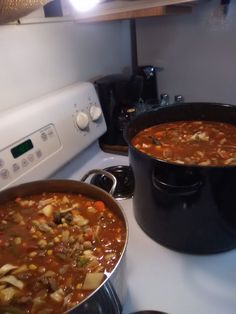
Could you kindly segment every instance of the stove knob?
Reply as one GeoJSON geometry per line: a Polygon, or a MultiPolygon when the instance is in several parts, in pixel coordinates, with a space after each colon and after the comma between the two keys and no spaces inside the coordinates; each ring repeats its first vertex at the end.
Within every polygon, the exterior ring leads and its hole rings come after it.
{"type": "Polygon", "coordinates": [[[93,105],[90,108],[90,114],[92,121],[97,121],[100,117],[102,115],[102,111],[100,107],[93,105]]]}
{"type": "Polygon", "coordinates": [[[88,127],[89,123],[89,119],[87,114],[83,112],[79,112],[76,117],[76,122],[78,126],[81,130],[83,130],[88,127]]]}

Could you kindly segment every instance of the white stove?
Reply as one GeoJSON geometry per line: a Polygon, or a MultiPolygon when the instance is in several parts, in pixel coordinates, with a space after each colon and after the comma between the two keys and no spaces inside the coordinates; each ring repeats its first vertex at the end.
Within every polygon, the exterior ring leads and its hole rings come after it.
{"type": "MultiPolygon", "coordinates": [[[[37,100],[1,114],[0,133],[5,135],[0,142],[0,188],[4,189],[10,186],[29,181],[48,178],[79,180],[88,170],[117,165],[129,165],[129,160],[127,156],[106,153],[101,150],[98,143],[98,139],[106,130],[105,123],[96,94],[92,85],[88,83],[79,83],[37,100]]],[[[119,201],[127,217],[130,231],[126,257],[126,279],[128,287],[128,293],[123,309],[123,314],[129,314],[135,311],[148,310],[157,310],[172,314],[236,314],[236,250],[215,255],[199,256],[189,255],[172,251],[156,243],[143,232],[136,222],[133,214],[132,199],[119,201]]]]}

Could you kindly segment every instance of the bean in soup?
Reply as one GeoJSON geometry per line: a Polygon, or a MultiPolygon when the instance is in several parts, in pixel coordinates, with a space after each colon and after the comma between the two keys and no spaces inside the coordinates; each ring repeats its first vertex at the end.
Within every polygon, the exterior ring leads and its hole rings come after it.
{"type": "Polygon", "coordinates": [[[44,194],[21,198],[0,205],[0,313],[13,313],[24,314],[29,313],[41,314],[62,313],[78,304],[102,284],[106,277],[114,268],[120,258],[124,248],[126,234],[125,223],[100,200],[95,200],[82,195],[55,193],[44,193],[44,194]]]}
{"type": "Polygon", "coordinates": [[[214,121],[177,121],[175,122],[163,123],[145,129],[139,132],[132,140],[132,144],[139,150],[151,156],[165,161],[183,164],[192,164],[204,166],[215,166],[236,165],[236,126],[231,124],[214,121]]]}

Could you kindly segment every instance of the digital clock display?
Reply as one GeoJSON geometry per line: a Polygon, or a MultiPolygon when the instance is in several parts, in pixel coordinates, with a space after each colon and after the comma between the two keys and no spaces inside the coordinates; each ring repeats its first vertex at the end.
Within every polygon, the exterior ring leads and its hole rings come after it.
{"type": "Polygon", "coordinates": [[[12,154],[15,159],[24,154],[33,148],[33,144],[31,140],[29,138],[27,141],[23,142],[20,144],[12,148],[11,151],[12,154]]]}

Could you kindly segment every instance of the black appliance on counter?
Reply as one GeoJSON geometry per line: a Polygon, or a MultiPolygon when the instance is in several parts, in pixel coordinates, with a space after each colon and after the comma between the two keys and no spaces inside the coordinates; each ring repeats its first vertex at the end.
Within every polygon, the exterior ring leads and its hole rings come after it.
{"type": "Polygon", "coordinates": [[[136,72],[137,74],[142,76],[143,78],[143,89],[141,95],[141,97],[146,104],[159,104],[158,90],[157,83],[157,69],[155,66],[151,65],[144,65],[146,66],[141,66],[137,67],[136,72]]]}
{"type": "Polygon", "coordinates": [[[155,66],[146,66],[142,67],[138,67],[133,75],[114,74],[105,76],[99,79],[95,83],[95,85],[107,125],[107,131],[100,139],[100,144],[103,149],[107,150],[112,147],[112,151],[124,148],[124,151],[127,151],[127,144],[124,139],[123,135],[123,131],[126,126],[135,116],[141,112],[150,110],[150,104],[158,103],[155,66]]]}
{"type": "Polygon", "coordinates": [[[135,104],[139,101],[143,87],[143,77],[139,75],[132,75],[114,74],[103,77],[95,82],[95,85],[102,108],[106,122],[107,126],[107,131],[100,139],[100,144],[104,145],[117,146],[127,146],[124,140],[123,135],[123,131],[126,126],[130,121],[135,114],[135,104]]]}

